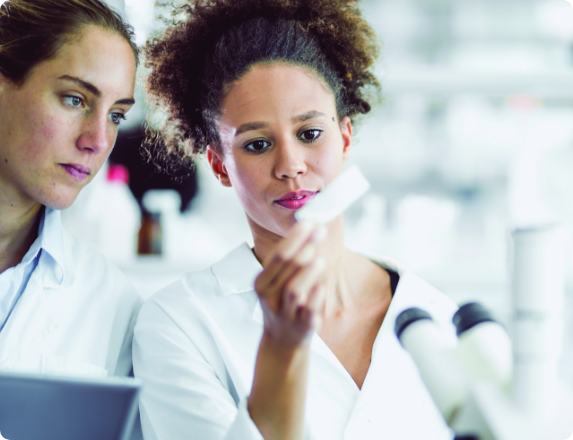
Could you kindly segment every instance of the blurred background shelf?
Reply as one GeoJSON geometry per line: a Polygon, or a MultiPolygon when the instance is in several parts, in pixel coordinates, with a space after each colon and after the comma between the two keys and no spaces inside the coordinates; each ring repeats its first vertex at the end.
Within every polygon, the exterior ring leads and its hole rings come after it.
{"type": "Polygon", "coordinates": [[[460,94],[475,94],[490,98],[505,98],[512,95],[523,94],[529,94],[541,99],[565,101],[573,101],[573,68],[551,70],[535,72],[480,72],[436,66],[413,66],[409,68],[395,68],[379,74],[383,81],[384,97],[393,98],[404,94],[408,95],[419,94],[431,98],[445,100],[460,94]]]}

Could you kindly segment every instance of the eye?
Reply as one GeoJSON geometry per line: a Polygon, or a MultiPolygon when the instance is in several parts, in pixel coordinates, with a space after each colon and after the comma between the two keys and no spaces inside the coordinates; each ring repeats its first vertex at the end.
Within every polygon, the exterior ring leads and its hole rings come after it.
{"type": "Polygon", "coordinates": [[[316,129],[311,129],[305,131],[301,133],[300,138],[301,140],[306,142],[311,143],[320,138],[323,132],[322,130],[316,129]]]}
{"type": "Polygon", "coordinates": [[[71,107],[78,108],[82,107],[84,102],[82,98],[74,95],[70,95],[68,96],[64,96],[64,99],[69,106],[71,107]]]}
{"type": "Polygon", "coordinates": [[[118,125],[120,125],[121,121],[127,119],[123,113],[114,112],[116,113],[111,113],[109,116],[111,121],[115,124],[118,125]]]}
{"type": "Polygon", "coordinates": [[[247,143],[244,147],[247,151],[252,152],[262,152],[267,149],[270,145],[271,144],[267,141],[260,139],[247,143]]]}

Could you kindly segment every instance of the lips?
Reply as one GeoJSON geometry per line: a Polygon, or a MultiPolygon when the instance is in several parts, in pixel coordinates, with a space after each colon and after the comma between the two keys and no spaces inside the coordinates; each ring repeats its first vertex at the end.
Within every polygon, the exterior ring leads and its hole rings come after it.
{"type": "Polygon", "coordinates": [[[86,179],[89,174],[91,174],[91,169],[79,164],[60,164],[68,174],[74,179],[78,181],[82,181],[86,179]]]}
{"type": "Polygon", "coordinates": [[[318,192],[306,191],[299,191],[295,192],[290,192],[278,199],[273,202],[278,205],[291,210],[295,210],[299,209],[311,200],[318,192]]]}

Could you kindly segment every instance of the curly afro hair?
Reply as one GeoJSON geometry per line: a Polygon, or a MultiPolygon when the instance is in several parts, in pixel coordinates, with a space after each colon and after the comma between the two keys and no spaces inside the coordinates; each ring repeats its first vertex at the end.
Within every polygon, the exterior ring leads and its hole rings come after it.
{"type": "Polygon", "coordinates": [[[169,171],[191,165],[193,157],[204,152],[208,145],[219,150],[220,142],[216,126],[222,103],[229,88],[255,65],[282,62],[310,69],[329,87],[334,96],[339,120],[346,116],[351,118],[369,112],[371,107],[365,92],[366,88],[378,90],[380,86],[372,71],[378,51],[375,33],[362,17],[356,1],[344,0],[187,0],[179,7],[173,7],[172,17],[185,16],[183,20],[173,20],[163,36],[149,41],[146,47],[146,66],[152,69],[147,82],[148,92],[167,113],[167,120],[161,125],[160,146],[153,155],[147,150],[157,166],[169,171]]]}

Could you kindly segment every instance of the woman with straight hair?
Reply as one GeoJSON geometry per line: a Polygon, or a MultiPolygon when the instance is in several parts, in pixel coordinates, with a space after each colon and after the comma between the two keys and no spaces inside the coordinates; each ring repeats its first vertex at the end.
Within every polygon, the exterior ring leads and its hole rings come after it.
{"type": "Polygon", "coordinates": [[[94,376],[127,375],[131,369],[131,346],[133,326],[140,304],[139,296],[123,275],[111,263],[63,231],[59,210],[69,207],[82,189],[98,172],[110,153],[115,141],[119,124],[134,103],[133,95],[138,53],[132,30],[119,15],[99,0],[9,0],[0,5],[0,371],[21,371],[39,373],[94,376]]]}
{"type": "Polygon", "coordinates": [[[139,406],[145,440],[221,439],[428,440],[451,440],[450,432],[424,386],[414,364],[394,335],[394,322],[399,312],[414,305],[427,310],[439,321],[449,326],[456,307],[449,299],[389,258],[369,259],[344,247],[342,214],[323,228],[296,221],[294,214],[339,175],[352,150],[353,120],[371,109],[368,88],[376,94],[378,83],[372,71],[377,49],[374,33],[354,0],[189,0],[174,13],[185,18],[147,46],[147,63],[152,69],[147,88],[169,112],[163,131],[166,151],[157,154],[167,165],[186,164],[190,157],[206,153],[213,174],[222,185],[233,188],[246,214],[255,246],[242,245],[207,270],[189,273],[148,300],[141,309],[134,335],[134,373],[145,381],[139,406]]]}

